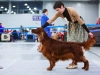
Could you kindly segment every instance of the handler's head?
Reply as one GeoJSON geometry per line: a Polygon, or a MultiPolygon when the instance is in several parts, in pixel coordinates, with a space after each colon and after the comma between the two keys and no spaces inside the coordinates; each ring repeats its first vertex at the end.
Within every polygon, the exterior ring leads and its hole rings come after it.
{"type": "Polygon", "coordinates": [[[56,1],[54,4],[53,8],[61,14],[64,12],[64,4],[60,1],[56,1]]]}

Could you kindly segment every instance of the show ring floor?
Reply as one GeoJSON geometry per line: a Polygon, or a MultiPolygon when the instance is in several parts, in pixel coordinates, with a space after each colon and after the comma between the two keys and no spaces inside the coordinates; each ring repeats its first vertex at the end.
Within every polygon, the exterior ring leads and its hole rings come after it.
{"type": "Polygon", "coordinates": [[[32,42],[34,43],[22,42],[18,42],[14,43],[1,43],[0,46],[0,66],[4,67],[2,68],[4,69],[0,69],[0,75],[100,75],[100,47],[92,47],[90,51],[86,51],[84,52],[87,59],[89,60],[90,66],[88,71],[86,71],[80,68],[84,67],[83,66],[83,63],[78,63],[78,68],[76,69],[66,69],[66,65],[67,67],[71,62],[71,60],[63,61],[61,61],[57,62],[55,66],[52,71],[47,71],[46,68],[49,67],[49,62],[41,53],[37,51],[37,47],[39,44],[40,43],[36,43],[32,42]]]}

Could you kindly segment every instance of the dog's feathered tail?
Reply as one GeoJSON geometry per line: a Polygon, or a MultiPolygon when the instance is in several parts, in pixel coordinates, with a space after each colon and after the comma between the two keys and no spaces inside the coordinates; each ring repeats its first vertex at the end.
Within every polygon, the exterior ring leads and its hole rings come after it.
{"type": "Polygon", "coordinates": [[[89,38],[86,42],[80,43],[78,43],[81,47],[82,45],[85,50],[90,50],[90,47],[94,45],[96,42],[95,37],[91,38],[89,38]]]}

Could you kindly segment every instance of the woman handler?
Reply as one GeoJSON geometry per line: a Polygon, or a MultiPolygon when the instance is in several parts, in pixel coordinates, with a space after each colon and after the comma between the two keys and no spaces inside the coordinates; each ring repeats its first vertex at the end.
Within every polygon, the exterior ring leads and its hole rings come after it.
{"type": "MultiPolygon", "coordinates": [[[[69,42],[83,42],[87,40],[88,38],[88,34],[92,39],[94,35],[90,32],[83,20],[81,19],[79,14],[78,14],[74,8],[70,7],[65,7],[63,3],[60,1],[56,1],[53,7],[57,12],[56,12],[54,16],[45,23],[42,27],[45,28],[46,27],[57,19],[58,17],[65,18],[69,21],[68,29],[67,40],[69,42]]],[[[67,68],[77,68],[77,64],[72,63],[74,62],[74,61],[70,64],[69,65],[67,68]]]]}

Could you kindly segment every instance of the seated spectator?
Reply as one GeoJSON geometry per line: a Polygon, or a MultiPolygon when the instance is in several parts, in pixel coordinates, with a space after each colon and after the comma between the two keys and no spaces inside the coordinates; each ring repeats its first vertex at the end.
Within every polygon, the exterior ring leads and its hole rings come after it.
{"type": "Polygon", "coordinates": [[[1,40],[1,36],[4,31],[3,27],[4,28],[3,26],[2,28],[2,23],[0,23],[0,42],[1,40]]]}
{"type": "Polygon", "coordinates": [[[100,24],[100,18],[97,18],[97,20],[96,24],[100,24]]]}
{"type": "Polygon", "coordinates": [[[14,40],[18,40],[18,34],[16,30],[15,29],[12,33],[12,36],[14,40]]]}
{"type": "Polygon", "coordinates": [[[5,29],[5,33],[9,33],[9,32],[8,28],[6,31],[5,29]]]}
{"type": "Polygon", "coordinates": [[[67,28],[67,24],[63,25],[66,26],[65,28],[64,26],[64,29],[68,29],[67,28]]]}
{"type": "Polygon", "coordinates": [[[21,32],[24,32],[24,28],[21,24],[20,27],[21,32]]]}

